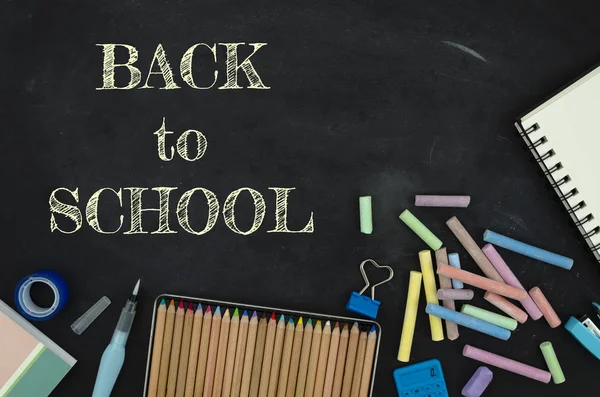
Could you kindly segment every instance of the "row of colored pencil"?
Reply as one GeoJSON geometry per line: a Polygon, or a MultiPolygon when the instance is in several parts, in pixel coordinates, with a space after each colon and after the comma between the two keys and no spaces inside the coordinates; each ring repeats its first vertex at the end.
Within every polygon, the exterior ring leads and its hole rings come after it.
{"type": "Polygon", "coordinates": [[[238,308],[230,316],[230,308],[223,311],[219,306],[213,311],[209,305],[203,313],[201,304],[196,308],[190,303],[186,306],[182,300],[176,311],[173,299],[168,306],[163,298],[157,310],[148,388],[148,397],[367,397],[370,391],[377,339],[375,325],[369,330],[361,331],[357,322],[351,328],[346,324],[316,321],[314,327],[312,319],[304,322],[302,316],[295,322],[291,316],[286,322],[284,314],[278,320],[274,312],[268,320],[264,313],[260,319],[256,311],[250,315],[245,311],[240,315],[238,308]]]}

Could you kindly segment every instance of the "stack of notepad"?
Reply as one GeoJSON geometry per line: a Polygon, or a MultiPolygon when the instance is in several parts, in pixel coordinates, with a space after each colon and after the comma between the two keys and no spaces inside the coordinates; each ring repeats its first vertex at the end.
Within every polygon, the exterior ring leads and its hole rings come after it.
{"type": "Polygon", "coordinates": [[[0,397],[41,397],[48,396],[57,385],[75,364],[76,360],[29,323],[16,312],[0,300],[0,397]]]}

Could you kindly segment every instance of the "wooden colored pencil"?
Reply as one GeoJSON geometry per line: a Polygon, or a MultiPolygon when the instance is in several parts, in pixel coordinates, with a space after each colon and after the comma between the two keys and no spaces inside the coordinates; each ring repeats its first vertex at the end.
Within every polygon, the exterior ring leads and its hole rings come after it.
{"type": "Polygon", "coordinates": [[[355,322],[350,332],[349,339],[348,350],[347,354],[346,359],[345,369],[343,379],[341,395],[343,397],[350,397],[352,387],[352,383],[354,372],[355,363],[358,350],[358,346],[360,331],[357,323],[355,322]]]}
{"type": "Polygon", "coordinates": [[[168,379],[169,368],[173,337],[176,308],[175,310],[174,300],[171,300],[167,312],[163,342],[160,367],[157,395],[159,397],[165,397],[168,379]]]}
{"type": "Polygon", "coordinates": [[[194,315],[194,319],[192,329],[192,336],[190,344],[190,349],[188,363],[187,367],[186,382],[184,397],[193,397],[196,374],[199,352],[203,319],[202,306],[199,304],[194,315]]]}
{"type": "Polygon", "coordinates": [[[243,370],[244,358],[247,342],[249,323],[249,319],[247,311],[244,311],[240,321],[238,337],[236,344],[236,349],[235,353],[234,366],[232,376],[231,397],[238,397],[240,392],[243,370]]]}
{"type": "Polygon", "coordinates": [[[243,363],[243,367],[241,385],[239,395],[239,397],[247,397],[249,396],[252,371],[253,370],[252,366],[255,354],[258,328],[258,320],[257,313],[255,310],[249,323],[247,340],[243,363]]]}
{"type": "Polygon", "coordinates": [[[218,351],[222,318],[222,317],[219,305],[215,311],[212,320],[210,335],[210,340],[208,348],[207,360],[203,392],[202,396],[207,397],[211,397],[213,392],[215,376],[217,355],[218,351]]]}
{"type": "Polygon", "coordinates": [[[282,354],[281,364],[279,373],[277,390],[276,397],[285,397],[286,390],[291,360],[292,350],[293,347],[295,326],[293,318],[290,317],[287,324],[285,334],[283,345],[282,354]]]}
{"type": "Polygon", "coordinates": [[[315,386],[313,394],[314,397],[322,397],[324,389],[325,377],[326,376],[327,364],[332,335],[331,322],[327,321],[323,329],[322,337],[321,342],[317,364],[317,368],[315,382],[315,386]]]}
{"type": "Polygon", "coordinates": [[[366,331],[360,332],[360,334],[357,352],[352,383],[351,397],[359,397],[362,376],[366,353],[367,339],[368,335],[366,331]]]}
{"type": "Polygon", "coordinates": [[[148,390],[148,397],[157,397],[158,383],[160,371],[161,355],[163,346],[163,342],[165,330],[167,309],[165,299],[163,298],[160,303],[156,313],[156,322],[154,333],[154,338],[152,351],[151,366],[148,390]]]}
{"type": "Polygon", "coordinates": [[[228,350],[228,340],[231,322],[231,319],[229,309],[226,309],[223,315],[220,332],[217,357],[215,369],[215,373],[212,396],[215,397],[221,397],[223,385],[223,380],[227,354],[228,350]]]}
{"type": "Polygon", "coordinates": [[[315,390],[315,386],[317,371],[318,362],[320,350],[322,335],[322,327],[321,322],[322,321],[318,320],[314,328],[309,362],[306,381],[305,394],[306,397],[313,397],[315,390]]]}
{"type": "Polygon", "coordinates": [[[190,302],[185,314],[184,319],[183,331],[179,367],[177,377],[176,390],[175,397],[184,397],[187,378],[186,379],[189,358],[193,324],[194,322],[194,311],[193,304],[190,302]]]}
{"type": "Polygon", "coordinates": [[[349,329],[348,324],[344,324],[343,330],[341,332],[336,365],[331,396],[334,397],[341,397],[342,383],[344,374],[346,359],[348,351],[349,329]]]}
{"type": "Polygon", "coordinates": [[[184,302],[181,301],[176,312],[171,355],[169,369],[166,397],[174,397],[176,391],[178,370],[183,332],[185,313],[184,302]]]}
{"type": "Polygon", "coordinates": [[[276,330],[272,361],[269,379],[267,397],[276,397],[279,377],[280,368],[282,359],[283,349],[284,340],[286,331],[286,324],[284,315],[281,315],[277,325],[276,330]]]}
{"type": "Polygon", "coordinates": [[[236,357],[237,345],[240,322],[239,312],[236,307],[232,316],[227,345],[227,352],[223,382],[222,394],[218,397],[231,397],[231,391],[233,380],[233,374],[236,357]]]}
{"type": "Polygon", "coordinates": [[[370,386],[374,361],[375,351],[377,338],[376,337],[376,327],[373,325],[368,335],[367,339],[365,356],[363,368],[361,378],[359,397],[368,397],[369,395],[370,386]]]}
{"type": "Polygon", "coordinates": [[[301,354],[300,358],[299,367],[295,392],[295,397],[304,397],[305,395],[306,383],[311,350],[312,344],[312,340],[314,331],[312,323],[312,319],[308,319],[307,324],[304,330],[304,334],[303,338],[301,354]]]}
{"type": "Polygon", "coordinates": [[[208,354],[211,335],[213,320],[213,316],[210,304],[207,308],[202,321],[202,331],[200,341],[200,345],[197,364],[196,377],[193,392],[193,397],[202,397],[204,389],[205,376],[208,358],[208,354]]]}
{"type": "Polygon", "coordinates": [[[277,325],[275,313],[273,312],[267,326],[267,332],[265,345],[263,357],[259,391],[258,397],[267,397],[273,353],[276,333],[277,333],[277,325]]]}
{"type": "Polygon", "coordinates": [[[261,374],[262,370],[264,352],[266,340],[266,336],[268,324],[266,318],[264,314],[259,323],[256,344],[256,349],[255,349],[250,386],[249,397],[257,397],[259,392],[261,374]]]}
{"type": "Polygon", "coordinates": [[[333,383],[337,360],[337,355],[339,346],[340,338],[340,332],[339,323],[336,323],[331,335],[331,339],[327,361],[325,374],[323,391],[322,393],[324,397],[331,397],[332,392],[333,388],[333,383]]]}
{"type": "Polygon", "coordinates": [[[302,342],[304,334],[304,328],[303,319],[304,318],[300,317],[296,325],[290,363],[290,367],[288,373],[287,383],[285,391],[285,397],[294,397],[296,388],[296,383],[298,375],[300,361],[300,357],[302,348],[302,342]]]}

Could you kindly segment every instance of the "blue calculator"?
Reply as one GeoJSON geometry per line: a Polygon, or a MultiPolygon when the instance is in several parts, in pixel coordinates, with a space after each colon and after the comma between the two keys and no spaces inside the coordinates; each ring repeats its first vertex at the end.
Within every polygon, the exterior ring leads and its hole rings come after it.
{"type": "Polygon", "coordinates": [[[440,361],[436,359],[430,360],[397,369],[392,373],[395,381],[399,397],[449,397],[440,361]]]}

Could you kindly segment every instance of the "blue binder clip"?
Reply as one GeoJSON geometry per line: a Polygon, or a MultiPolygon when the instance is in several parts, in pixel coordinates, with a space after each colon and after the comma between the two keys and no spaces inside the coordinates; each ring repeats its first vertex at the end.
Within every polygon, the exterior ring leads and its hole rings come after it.
{"type": "Polygon", "coordinates": [[[598,359],[600,360],[600,304],[593,302],[592,305],[592,310],[589,314],[584,316],[580,319],[571,316],[565,325],[565,329],[571,333],[573,337],[598,359]]]}
{"type": "Polygon", "coordinates": [[[361,263],[360,268],[361,273],[366,284],[364,288],[359,292],[354,291],[351,295],[345,309],[375,320],[377,316],[378,310],[381,303],[380,301],[375,300],[375,287],[376,287],[389,281],[393,278],[394,273],[392,268],[388,266],[383,266],[371,259],[366,259],[361,263]],[[389,272],[389,277],[381,282],[376,284],[371,287],[371,299],[367,296],[361,295],[370,287],[370,283],[366,274],[364,267],[367,262],[378,268],[386,268],[389,272]]]}

